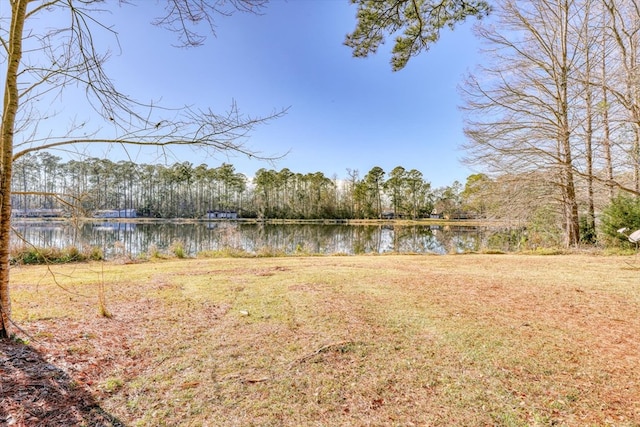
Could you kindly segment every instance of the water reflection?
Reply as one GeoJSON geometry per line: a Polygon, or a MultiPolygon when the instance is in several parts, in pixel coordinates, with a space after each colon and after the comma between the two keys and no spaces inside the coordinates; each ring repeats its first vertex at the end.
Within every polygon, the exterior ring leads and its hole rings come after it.
{"type": "Polygon", "coordinates": [[[63,247],[74,245],[81,248],[100,247],[107,257],[120,253],[132,256],[147,252],[153,247],[166,252],[173,243],[181,242],[186,253],[193,255],[203,251],[212,251],[233,248],[255,253],[268,249],[289,254],[298,253],[329,254],[339,253],[350,254],[383,253],[428,253],[441,254],[474,251],[490,247],[492,241],[498,241],[501,247],[494,249],[511,250],[509,240],[495,238],[497,232],[484,227],[405,225],[289,224],[221,222],[113,222],[106,221],[75,224],[60,222],[24,222],[14,224],[13,245],[20,246],[25,242],[40,247],[63,247]]]}

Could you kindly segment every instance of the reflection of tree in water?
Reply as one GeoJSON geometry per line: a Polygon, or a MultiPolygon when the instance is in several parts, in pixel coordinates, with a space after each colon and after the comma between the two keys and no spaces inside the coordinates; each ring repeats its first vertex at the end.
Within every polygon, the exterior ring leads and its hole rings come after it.
{"type": "Polygon", "coordinates": [[[379,252],[381,230],[379,226],[357,226],[352,228],[351,239],[350,240],[353,253],[357,254],[370,253],[375,253],[379,252]]]}
{"type": "Polygon", "coordinates": [[[442,253],[442,245],[435,237],[430,227],[418,226],[394,226],[394,251],[401,253],[442,253]]]}
{"type": "Polygon", "coordinates": [[[12,246],[19,247],[28,244],[38,247],[45,247],[68,246],[71,244],[64,226],[60,225],[44,223],[13,224],[13,233],[12,246]]]}
{"type": "MultiPolygon", "coordinates": [[[[81,248],[100,247],[108,258],[119,255],[135,257],[154,247],[161,251],[168,251],[173,244],[181,243],[186,254],[194,255],[199,252],[232,249],[256,253],[266,249],[290,254],[303,253],[331,254],[336,253],[356,254],[392,252],[401,253],[455,253],[481,250],[493,241],[489,230],[478,227],[407,225],[292,224],[250,223],[227,221],[197,222],[174,222],[164,221],[131,223],[117,222],[86,223],[76,228],[66,223],[37,227],[32,224],[17,227],[17,231],[28,241],[39,247],[64,247],[75,245],[81,248]]],[[[22,241],[14,235],[14,244],[18,245],[22,241]]]]}
{"type": "Polygon", "coordinates": [[[264,248],[268,248],[289,253],[303,252],[324,254],[337,252],[336,248],[341,246],[340,242],[344,226],[336,225],[310,224],[262,224],[254,225],[244,224],[241,229],[241,234],[248,239],[246,250],[256,251],[264,248]]]}
{"type": "Polygon", "coordinates": [[[458,253],[478,251],[482,248],[482,236],[483,232],[480,227],[454,226],[441,226],[433,227],[432,232],[440,246],[440,253],[458,253]]]}

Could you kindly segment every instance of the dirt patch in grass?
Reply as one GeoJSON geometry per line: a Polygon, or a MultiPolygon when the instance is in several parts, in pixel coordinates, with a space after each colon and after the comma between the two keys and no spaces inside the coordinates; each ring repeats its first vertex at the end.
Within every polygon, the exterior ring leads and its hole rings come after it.
{"type": "Polygon", "coordinates": [[[56,266],[57,285],[42,267],[22,267],[12,273],[15,319],[31,337],[29,346],[3,343],[0,352],[2,375],[0,422],[28,425],[255,425],[270,426],[325,425],[597,425],[640,426],[640,274],[627,257],[470,255],[466,256],[382,256],[184,260],[132,265],[56,266]],[[96,293],[101,285],[112,319],[98,317],[96,293]]]}

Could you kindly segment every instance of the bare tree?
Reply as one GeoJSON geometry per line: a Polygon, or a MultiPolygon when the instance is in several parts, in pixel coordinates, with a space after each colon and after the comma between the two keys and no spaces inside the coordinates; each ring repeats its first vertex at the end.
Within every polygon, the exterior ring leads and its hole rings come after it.
{"type": "MultiPolygon", "coordinates": [[[[95,35],[99,32],[108,33],[117,44],[117,34],[105,20],[105,3],[98,0],[9,0],[11,16],[0,18],[1,62],[6,65],[2,119],[0,137],[0,338],[8,337],[10,329],[9,267],[9,246],[11,227],[11,185],[14,161],[37,150],[67,147],[74,144],[112,143],[162,147],[181,145],[199,147],[210,152],[231,150],[249,155],[261,155],[244,146],[246,138],[254,127],[285,112],[277,111],[262,117],[242,115],[234,103],[227,113],[217,113],[209,109],[184,108],[169,109],[139,102],[120,92],[105,71],[110,52],[102,52],[97,45],[95,35]],[[64,135],[52,135],[39,128],[40,122],[55,112],[48,111],[39,100],[50,99],[76,87],[85,91],[87,101],[103,122],[90,130],[86,123],[74,123],[64,135]],[[65,17],[67,24],[58,28],[46,28],[42,23],[47,15],[65,17]]],[[[268,0],[165,0],[154,23],[177,34],[177,45],[185,47],[197,46],[205,42],[205,34],[196,31],[196,24],[205,24],[206,29],[213,31],[217,17],[227,16],[237,11],[258,13],[268,0]]]]}
{"type": "Polygon", "coordinates": [[[480,27],[477,32],[487,43],[492,62],[482,70],[479,77],[470,76],[463,88],[468,113],[466,133],[469,138],[467,162],[481,163],[496,172],[527,175],[527,171],[546,171],[548,178],[553,180],[557,193],[549,196],[562,201],[564,223],[565,245],[577,245],[579,237],[579,223],[574,171],[576,161],[574,141],[577,118],[571,108],[580,101],[582,94],[573,83],[575,74],[583,62],[582,54],[571,35],[577,34],[584,18],[583,6],[572,0],[545,0],[523,3],[513,0],[500,2],[496,14],[499,23],[494,27],[480,27]]]}
{"type": "Polygon", "coordinates": [[[584,140],[583,152],[584,164],[583,168],[586,187],[586,201],[587,209],[583,229],[585,235],[580,237],[583,242],[594,242],[596,234],[596,218],[594,197],[596,152],[595,145],[595,134],[598,128],[594,91],[598,89],[596,74],[597,61],[601,58],[598,51],[603,45],[599,42],[602,38],[593,33],[604,29],[594,26],[594,22],[598,20],[593,12],[594,6],[592,0],[586,0],[583,7],[584,13],[576,40],[576,50],[582,57],[583,65],[575,71],[578,82],[575,88],[582,94],[581,98],[583,105],[578,108],[585,116],[577,130],[579,137],[584,140]]]}
{"type": "Polygon", "coordinates": [[[616,186],[630,192],[640,195],[640,54],[640,4],[635,0],[604,0],[606,25],[610,37],[615,41],[616,51],[614,66],[612,67],[615,74],[610,81],[603,81],[604,93],[611,93],[615,99],[626,111],[626,116],[619,119],[625,126],[629,139],[626,135],[621,137],[630,140],[624,149],[629,160],[629,164],[633,173],[633,185],[614,180],[616,186]]]}
{"type": "Polygon", "coordinates": [[[607,86],[609,74],[608,65],[608,59],[611,54],[611,38],[608,31],[609,16],[606,12],[606,7],[604,2],[600,2],[601,15],[601,21],[599,35],[599,52],[600,56],[599,61],[599,80],[595,85],[596,89],[600,95],[600,100],[598,104],[598,111],[601,116],[602,126],[602,133],[601,137],[603,154],[603,164],[605,181],[607,186],[609,202],[613,200],[615,195],[615,187],[613,184],[614,177],[613,172],[613,145],[611,136],[612,132],[612,128],[610,118],[611,105],[609,101],[609,90],[607,86]]]}

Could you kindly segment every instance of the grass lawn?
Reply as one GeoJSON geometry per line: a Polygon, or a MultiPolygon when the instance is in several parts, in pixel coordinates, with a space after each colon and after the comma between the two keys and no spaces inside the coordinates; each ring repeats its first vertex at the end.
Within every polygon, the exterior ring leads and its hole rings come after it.
{"type": "Polygon", "coordinates": [[[22,266],[12,269],[13,318],[30,337],[28,347],[5,343],[0,349],[0,360],[9,363],[0,374],[0,422],[11,420],[27,425],[48,419],[91,425],[99,418],[106,425],[147,426],[547,426],[640,426],[640,261],[628,256],[560,255],[466,255],[430,256],[390,255],[386,256],[354,256],[162,260],[136,264],[90,263],[56,266],[22,266]],[[42,386],[33,392],[45,403],[19,395],[22,378],[37,367],[55,374],[28,381],[42,386]],[[65,398],[71,396],[85,403],[64,412],[65,398]],[[99,316],[100,299],[110,317],[99,316]]]}

